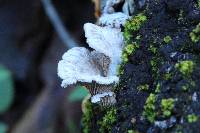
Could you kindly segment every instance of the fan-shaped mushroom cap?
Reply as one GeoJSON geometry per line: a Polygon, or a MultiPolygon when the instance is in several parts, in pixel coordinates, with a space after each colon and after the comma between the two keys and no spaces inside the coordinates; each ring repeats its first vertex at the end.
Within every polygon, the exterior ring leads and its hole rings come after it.
{"type": "Polygon", "coordinates": [[[85,48],[83,47],[76,47],[67,51],[63,56],[61,61],[59,61],[58,66],[58,76],[62,79],[63,79],[61,86],[63,87],[67,87],[68,85],[75,84],[78,82],[81,82],[92,83],[92,81],[94,81],[99,84],[112,84],[119,81],[118,77],[114,75],[112,76],[108,76],[106,77],[102,76],[100,71],[96,65],[92,60],[91,52],[85,48]]]}
{"type": "Polygon", "coordinates": [[[122,49],[124,44],[123,37],[122,33],[120,29],[116,29],[108,27],[102,27],[89,23],[87,23],[84,25],[85,35],[87,39],[87,42],[91,48],[92,48],[101,53],[105,54],[105,55],[110,57],[111,58],[116,58],[116,57],[120,59],[121,53],[122,53],[122,49]]]}

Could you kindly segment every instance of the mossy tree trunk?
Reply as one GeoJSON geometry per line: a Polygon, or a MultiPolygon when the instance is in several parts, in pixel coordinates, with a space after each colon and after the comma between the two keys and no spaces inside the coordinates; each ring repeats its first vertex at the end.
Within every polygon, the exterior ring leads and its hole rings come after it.
{"type": "Polygon", "coordinates": [[[101,109],[92,104],[93,114],[91,120],[84,124],[96,125],[91,127],[90,132],[137,133],[157,133],[161,132],[172,133],[195,133],[200,132],[200,64],[200,0],[147,0],[144,10],[135,12],[132,19],[127,22],[123,30],[126,44],[122,56],[123,61],[120,68],[120,81],[115,90],[117,98],[117,104],[113,107],[105,109],[101,109]]]}

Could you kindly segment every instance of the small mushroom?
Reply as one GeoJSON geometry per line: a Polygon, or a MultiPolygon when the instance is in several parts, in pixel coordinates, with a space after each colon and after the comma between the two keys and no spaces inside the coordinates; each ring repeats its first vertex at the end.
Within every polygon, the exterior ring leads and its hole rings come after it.
{"type": "Polygon", "coordinates": [[[118,82],[118,77],[114,75],[112,76],[107,76],[105,77],[101,75],[101,71],[98,68],[93,62],[92,56],[90,51],[83,47],[74,47],[66,52],[63,56],[61,61],[59,61],[58,66],[58,76],[62,79],[63,79],[61,86],[63,87],[67,87],[68,85],[75,84],[78,82],[81,82],[92,83],[92,81],[95,81],[96,83],[108,85],[113,83],[118,82]]]}
{"type": "Polygon", "coordinates": [[[94,49],[91,53],[87,48],[81,47],[76,47],[69,50],[63,55],[62,60],[58,64],[58,74],[61,79],[63,79],[61,86],[66,87],[70,85],[75,85],[77,84],[85,86],[89,91],[91,95],[91,103],[98,103],[104,106],[108,106],[112,105],[116,103],[116,96],[113,90],[114,85],[118,82],[119,78],[116,71],[118,66],[121,62],[121,56],[124,45],[123,35],[121,31],[120,27],[124,25],[126,20],[130,18],[129,16],[124,14],[120,12],[114,13],[114,7],[120,3],[125,1],[123,0],[107,0],[104,10],[104,14],[100,17],[99,22],[100,26],[89,23],[84,24],[85,36],[90,47],[94,49]],[[108,13],[112,13],[114,14],[106,14],[108,13]]]}
{"type": "Polygon", "coordinates": [[[93,98],[93,96],[109,92],[111,92],[114,85],[119,79],[118,77],[114,75],[113,76],[109,76],[105,73],[107,72],[102,73],[102,70],[107,71],[109,63],[108,59],[106,57],[106,56],[99,53],[95,51],[91,52],[85,48],[83,47],[76,47],[67,51],[63,56],[61,61],[59,61],[58,66],[58,76],[62,79],[63,79],[61,86],[64,87],[75,84],[79,84],[85,86],[89,91],[92,96],[93,98]],[[97,62],[95,62],[96,58],[100,58],[97,62]],[[106,58],[107,60],[108,62],[104,63],[105,60],[106,58]],[[95,56],[93,55],[98,55],[99,57],[95,56]],[[106,66],[103,65],[106,64],[106,66]],[[104,67],[106,68],[101,68],[104,67]]]}

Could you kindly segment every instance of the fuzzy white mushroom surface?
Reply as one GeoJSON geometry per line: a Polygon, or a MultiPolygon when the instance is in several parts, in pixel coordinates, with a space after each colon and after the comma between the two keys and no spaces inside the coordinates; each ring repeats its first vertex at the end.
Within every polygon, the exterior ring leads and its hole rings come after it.
{"type": "Polygon", "coordinates": [[[99,19],[99,24],[103,26],[107,26],[113,28],[121,28],[119,27],[124,26],[127,20],[130,19],[130,16],[127,15],[121,12],[115,12],[117,13],[109,14],[102,14],[102,15],[99,19]]]}
{"type": "Polygon", "coordinates": [[[87,38],[87,42],[91,48],[95,49],[95,50],[108,56],[112,58],[113,57],[120,57],[121,55],[122,50],[124,43],[123,39],[123,35],[120,29],[118,29],[107,27],[102,27],[95,25],[91,23],[87,23],[85,24],[84,25],[85,37],[87,38]]]}
{"type": "Polygon", "coordinates": [[[59,61],[58,66],[58,76],[62,79],[63,79],[61,86],[63,87],[67,87],[68,85],[75,84],[78,82],[83,82],[90,83],[93,81],[95,81],[100,84],[111,84],[119,81],[118,77],[114,75],[112,76],[108,76],[106,77],[102,76],[100,71],[96,65],[92,60],[91,52],[85,48],[83,47],[74,47],[66,52],[63,56],[61,61],[59,61]]]}
{"type": "Polygon", "coordinates": [[[84,26],[85,36],[87,38],[87,42],[91,48],[92,48],[99,52],[104,54],[109,57],[110,57],[111,61],[109,68],[109,75],[116,75],[116,71],[117,67],[121,62],[121,56],[124,43],[123,35],[120,29],[113,28],[107,27],[101,27],[90,23],[86,23],[84,26]]]}

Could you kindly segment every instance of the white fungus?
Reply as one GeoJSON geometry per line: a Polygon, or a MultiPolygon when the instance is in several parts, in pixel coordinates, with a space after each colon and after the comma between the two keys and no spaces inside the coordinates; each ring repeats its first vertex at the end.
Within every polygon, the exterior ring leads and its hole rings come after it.
{"type": "Polygon", "coordinates": [[[74,47],[66,52],[63,56],[61,61],[59,61],[58,66],[58,76],[62,79],[63,79],[61,86],[63,87],[67,87],[68,85],[75,84],[78,82],[81,82],[92,83],[92,81],[94,81],[100,84],[114,84],[112,83],[118,82],[118,77],[114,75],[112,76],[106,76],[108,77],[101,76],[100,70],[98,68],[93,62],[92,60],[91,53],[90,51],[83,47],[74,47]]]}
{"type": "Polygon", "coordinates": [[[100,103],[104,106],[112,105],[116,103],[115,94],[112,90],[114,84],[119,81],[119,77],[117,77],[117,67],[121,62],[121,56],[124,45],[123,35],[120,29],[130,17],[124,13],[120,12],[115,13],[114,6],[118,4],[123,2],[125,0],[108,0],[103,11],[103,15],[99,18],[99,26],[95,25],[91,23],[86,23],[84,26],[85,36],[89,45],[93,50],[92,52],[87,49],[83,47],[76,47],[69,50],[63,55],[62,60],[58,64],[58,76],[63,80],[61,86],[66,87],[73,84],[80,84],[85,86],[90,91],[91,97],[91,103],[100,103]]]}
{"type": "Polygon", "coordinates": [[[110,57],[111,61],[109,68],[108,76],[109,75],[116,75],[116,70],[117,66],[121,63],[121,59],[122,49],[124,45],[123,35],[120,29],[113,28],[107,27],[102,27],[89,23],[87,23],[84,25],[85,35],[87,39],[87,42],[91,48],[92,48],[99,52],[104,54],[109,57],[110,57]]]}
{"type": "Polygon", "coordinates": [[[125,25],[125,23],[129,18],[130,20],[130,16],[127,15],[121,12],[115,12],[117,13],[109,14],[102,14],[102,15],[99,19],[99,24],[103,26],[107,26],[113,28],[120,28],[120,27],[125,25]]]}
{"type": "Polygon", "coordinates": [[[91,101],[92,103],[96,103],[100,102],[102,97],[109,96],[111,97],[115,94],[112,92],[103,92],[105,93],[97,94],[91,97],[91,101]]]}

